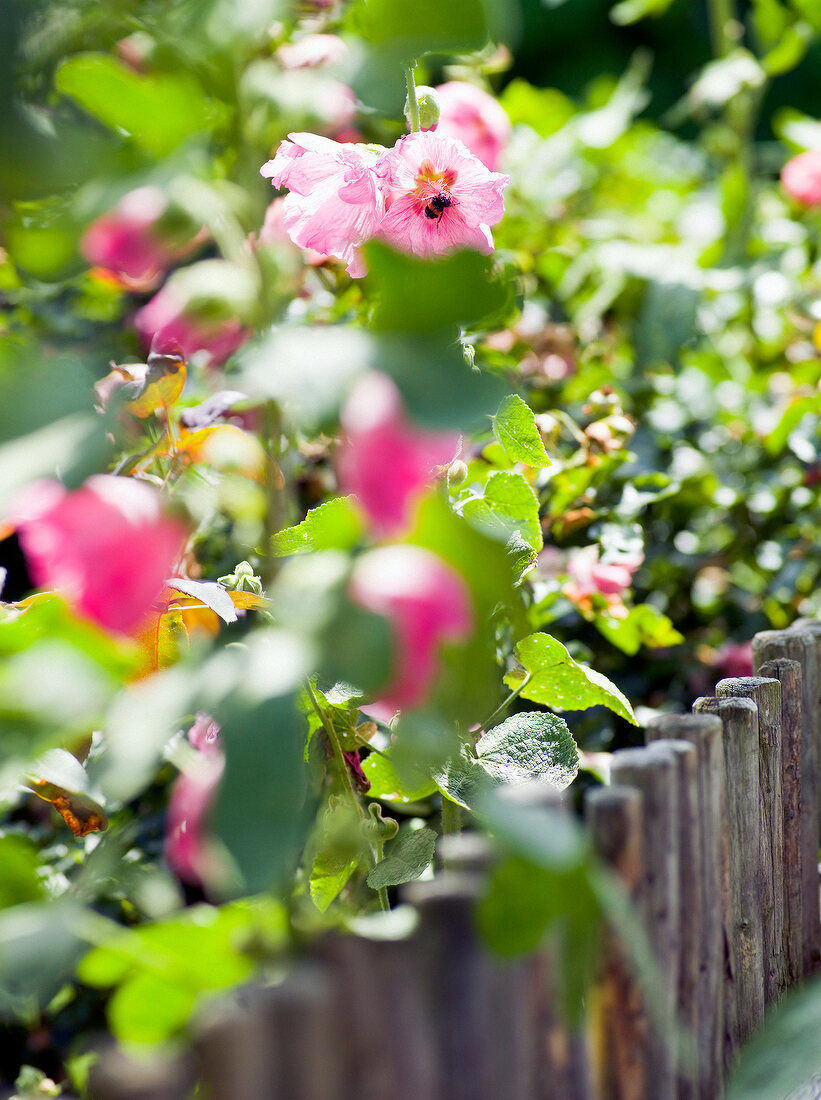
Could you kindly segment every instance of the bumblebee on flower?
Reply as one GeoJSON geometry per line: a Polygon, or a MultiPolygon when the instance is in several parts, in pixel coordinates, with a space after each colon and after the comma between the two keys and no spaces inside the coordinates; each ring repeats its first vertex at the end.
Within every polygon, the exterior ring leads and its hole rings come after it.
{"type": "Polygon", "coordinates": [[[290,188],[285,198],[283,224],[293,243],[345,260],[353,278],[365,274],[360,248],[366,240],[378,237],[397,249],[427,258],[467,247],[488,254],[494,246],[490,227],[504,216],[503,191],[510,177],[489,170],[460,140],[431,131],[406,134],[391,149],[375,155],[372,147],[344,145],[310,134],[291,134],[261,171],[277,187],[290,188]]]}

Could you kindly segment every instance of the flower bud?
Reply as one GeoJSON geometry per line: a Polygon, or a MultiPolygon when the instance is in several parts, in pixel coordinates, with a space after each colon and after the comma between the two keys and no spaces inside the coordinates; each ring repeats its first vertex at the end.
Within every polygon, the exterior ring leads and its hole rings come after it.
{"type": "Polygon", "coordinates": [[[463,483],[466,479],[468,475],[468,468],[465,462],[461,460],[455,460],[449,467],[447,472],[448,484],[454,487],[463,483]]]}
{"type": "MultiPolygon", "coordinates": [[[[440,103],[437,91],[431,87],[419,85],[416,89],[416,95],[419,113],[420,126],[421,130],[432,130],[437,126],[440,115],[440,103]]],[[[409,128],[411,125],[410,108],[408,99],[406,97],[405,110],[405,115],[409,128]]]]}

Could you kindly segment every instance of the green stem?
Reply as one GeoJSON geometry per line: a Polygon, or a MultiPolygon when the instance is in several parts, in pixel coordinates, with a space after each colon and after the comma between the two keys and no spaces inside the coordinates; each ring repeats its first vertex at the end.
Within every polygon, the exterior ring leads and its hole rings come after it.
{"type": "Polygon", "coordinates": [[[407,91],[407,98],[411,132],[417,132],[421,130],[419,110],[414,75],[414,69],[415,65],[412,63],[405,68],[405,72],[407,91]]]}
{"type": "Polygon", "coordinates": [[[263,544],[265,556],[262,568],[264,588],[267,590],[271,585],[279,568],[279,560],[274,551],[273,541],[276,534],[285,526],[286,512],[285,494],[280,463],[282,456],[282,420],[279,406],[273,401],[268,401],[265,407],[264,416],[264,436],[267,446],[266,480],[265,486],[267,501],[263,544]]]}
{"type": "Polygon", "coordinates": [[[737,43],[734,31],[737,24],[735,0],[707,0],[708,15],[713,53],[716,58],[726,57],[730,53],[737,43]]]}
{"type": "MultiPolygon", "coordinates": [[[[365,828],[369,823],[369,819],[360,800],[344,757],[342,747],[333,723],[325,712],[317,699],[310,682],[306,679],[305,684],[307,693],[315,712],[319,718],[331,746],[338,772],[342,783],[356,813],[365,828]]],[[[383,846],[381,840],[369,844],[371,856],[371,869],[382,859],[383,846]]],[[[390,907],[387,892],[384,887],[376,890],[381,909],[388,911],[390,907]]]]}
{"type": "MultiPolygon", "coordinates": [[[[388,897],[387,889],[385,886],[377,888],[377,894],[381,910],[386,911],[390,911],[390,905],[388,897]]],[[[381,862],[384,855],[384,844],[382,840],[377,840],[374,845],[376,858],[377,862],[381,862]]]]}
{"type": "Polygon", "coordinates": [[[516,699],[527,685],[532,677],[532,673],[528,673],[519,685],[494,711],[482,724],[482,729],[487,730],[494,719],[501,713],[508,708],[511,703],[516,699]]]}
{"type": "Polygon", "coordinates": [[[442,831],[444,835],[461,833],[461,807],[455,802],[442,793],[441,820],[442,831]]]}

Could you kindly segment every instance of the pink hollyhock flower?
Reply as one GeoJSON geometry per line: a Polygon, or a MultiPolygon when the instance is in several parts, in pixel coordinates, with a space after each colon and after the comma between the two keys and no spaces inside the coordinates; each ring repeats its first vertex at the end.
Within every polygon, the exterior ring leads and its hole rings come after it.
{"type": "Polygon", "coordinates": [[[432,687],[438,671],[438,650],[443,643],[465,641],[473,628],[473,613],[469,595],[463,579],[432,552],[409,545],[396,545],[378,548],[362,555],[355,565],[351,582],[351,595],[360,606],[389,620],[395,640],[395,670],[392,681],[384,695],[366,709],[369,714],[387,720],[398,710],[416,706],[424,702],[432,687]]]}
{"type": "Polygon", "coordinates": [[[752,652],[752,641],[743,643],[727,642],[716,652],[713,661],[715,667],[722,677],[741,677],[753,675],[752,652]]]}
{"type": "Polygon", "coordinates": [[[167,810],[165,836],[165,854],[168,864],[183,881],[195,884],[201,884],[214,876],[216,856],[209,851],[206,822],[224,767],[224,758],[220,746],[220,727],[209,715],[199,711],[187,737],[198,753],[189,769],[181,773],[173,785],[167,810]]]}
{"type": "Polygon", "coordinates": [[[384,201],[373,169],[378,156],[367,149],[340,143],[310,133],[291,133],[288,141],[282,142],[273,160],[266,163],[259,171],[277,187],[288,187],[289,193],[285,198],[283,224],[292,241],[300,246],[345,261],[352,277],[360,277],[366,273],[359,246],[376,232],[384,210],[384,201]]]}
{"type": "Polygon", "coordinates": [[[93,222],[86,231],[81,242],[82,253],[90,263],[110,270],[137,289],[150,287],[185,249],[189,241],[172,240],[158,225],[167,208],[167,200],[159,188],[147,186],[137,189],[124,196],[113,209],[93,222]]]}
{"type": "Polygon", "coordinates": [[[633,576],[643,560],[643,555],[638,555],[611,563],[603,563],[599,561],[599,548],[594,545],[572,551],[567,568],[571,581],[565,588],[565,593],[572,599],[577,601],[587,599],[595,594],[611,597],[617,596],[631,585],[633,576]]]}
{"type": "Polygon", "coordinates": [[[345,437],[337,459],[337,466],[342,492],[355,494],[369,519],[373,532],[379,537],[396,536],[409,526],[415,504],[429,483],[436,468],[450,464],[458,448],[459,438],[456,433],[437,433],[415,428],[405,417],[399,392],[393,382],[383,373],[369,372],[358,380],[342,411],[341,422],[345,437]]]}
{"type": "Polygon", "coordinates": [[[219,365],[229,358],[253,333],[244,320],[253,310],[257,291],[251,277],[244,269],[222,260],[207,260],[176,270],[164,286],[134,315],[134,324],[146,348],[154,341],[178,344],[187,360],[198,352],[206,352],[211,365],[219,365]]]}
{"type": "Polygon", "coordinates": [[[786,163],[781,174],[781,182],[788,195],[807,206],[821,205],[821,149],[812,149],[794,157],[786,163]]]}
{"type": "Polygon", "coordinates": [[[394,147],[381,156],[376,168],[377,174],[383,179],[386,196],[386,211],[379,227],[379,235],[394,247],[424,257],[444,254],[454,249],[471,248],[487,254],[494,248],[490,227],[501,219],[504,213],[502,192],[510,177],[491,172],[458,140],[432,132],[417,132],[401,137],[394,147]]]}
{"type": "Polygon", "coordinates": [[[277,59],[285,69],[314,68],[334,65],[345,59],[348,53],[348,48],[342,39],[333,34],[314,33],[305,35],[292,43],[283,44],[276,52],[277,59]]]}
{"type": "Polygon", "coordinates": [[[286,197],[282,196],[273,200],[266,209],[262,227],[256,239],[256,245],[280,245],[285,244],[295,252],[299,253],[306,263],[313,266],[318,266],[325,262],[329,257],[312,249],[299,249],[292,241],[285,227],[284,221],[286,197]]]}
{"type": "Polygon", "coordinates": [[[69,491],[55,481],[40,481],[30,485],[9,518],[17,532],[32,580],[38,587],[57,590],[66,596],[78,612],[110,631],[125,634],[134,633],[149,613],[183,549],[186,533],[179,523],[161,514],[159,493],[149,485],[124,476],[98,475],[90,477],[78,490],[69,491]]]}
{"type": "Polygon", "coordinates": [[[497,170],[501,156],[509,141],[512,127],[504,108],[489,94],[471,83],[454,81],[436,87],[440,104],[440,117],[437,125],[433,128],[438,135],[458,139],[493,173],[497,170]]]}

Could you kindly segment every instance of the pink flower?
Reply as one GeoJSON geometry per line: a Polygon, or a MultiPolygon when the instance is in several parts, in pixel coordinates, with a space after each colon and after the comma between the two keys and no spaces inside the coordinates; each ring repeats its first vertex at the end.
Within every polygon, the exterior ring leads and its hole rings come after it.
{"type": "Polygon", "coordinates": [[[342,39],[336,35],[315,33],[305,35],[292,43],[284,43],[276,52],[277,59],[285,69],[311,68],[328,66],[336,64],[343,60],[348,54],[348,48],[342,39]]]}
{"type": "Polygon", "coordinates": [[[603,563],[599,561],[599,548],[594,545],[572,551],[567,569],[572,581],[566,588],[568,596],[575,600],[584,599],[596,594],[608,597],[617,596],[632,584],[633,575],[643,560],[643,556],[638,555],[611,563],[603,563]]]}
{"type": "Polygon", "coordinates": [[[751,676],[753,672],[752,657],[752,641],[742,643],[726,642],[714,655],[713,664],[722,677],[738,677],[751,676]]]}
{"type": "Polygon", "coordinates": [[[292,241],[300,246],[345,261],[352,276],[359,277],[366,273],[359,246],[376,232],[384,210],[384,201],[373,169],[377,158],[374,152],[307,133],[293,133],[280,146],[274,158],[262,167],[261,174],[270,179],[275,187],[288,187],[289,193],[285,199],[283,224],[292,241]]]}
{"type": "Polygon", "coordinates": [[[395,545],[375,549],[361,556],[355,566],[351,582],[351,595],[362,607],[389,620],[395,640],[395,669],[392,681],[380,700],[367,708],[369,714],[388,720],[396,711],[424,703],[433,686],[438,670],[438,650],[443,643],[465,641],[473,628],[473,613],[469,595],[462,578],[434,554],[421,548],[408,545],[395,545]]]}
{"type": "Polygon", "coordinates": [[[183,881],[199,884],[213,877],[216,857],[209,849],[206,831],[206,822],[224,767],[224,758],[220,748],[219,725],[205,713],[199,712],[188,734],[189,742],[198,750],[190,768],[180,774],[172,788],[166,816],[165,854],[168,864],[183,881]]]}
{"type": "Polygon", "coordinates": [[[821,205],[821,149],[812,149],[794,157],[786,163],[781,174],[781,182],[788,195],[807,206],[821,205]]]}
{"type": "Polygon", "coordinates": [[[338,455],[337,465],[342,492],[355,494],[367,515],[377,537],[398,535],[409,526],[415,504],[429,483],[436,468],[449,464],[457,451],[459,440],[455,433],[435,433],[416,428],[405,418],[399,391],[385,374],[371,371],[359,379],[342,412],[341,423],[346,437],[338,455]]]}
{"type": "Polygon", "coordinates": [[[221,364],[251,336],[253,330],[244,322],[253,310],[257,289],[248,273],[236,265],[220,260],[206,260],[175,271],[164,286],[134,315],[134,324],[147,348],[155,339],[163,343],[177,342],[187,360],[198,352],[206,352],[211,365],[221,364]]]}
{"type": "Polygon", "coordinates": [[[125,477],[98,475],[89,478],[81,488],[70,492],[57,482],[40,481],[30,485],[9,518],[16,528],[32,580],[38,587],[57,590],[66,596],[79,613],[111,631],[129,635],[141,625],[170,575],[183,547],[186,532],[179,523],[162,515],[158,491],[147,484],[125,477]]]}
{"type": "Polygon", "coordinates": [[[88,262],[111,270],[138,289],[149,288],[186,248],[193,236],[193,232],[187,241],[173,240],[160,227],[159,223],[167,208],[167,200],[159,188],[146,186],[126,194],[115,207],[92,223],[86,231],[81,242],[81,249],[88,262]]]}
{"type": "Polygon", "coordinates": [[[509,118],[502,107],[491,95],[474,85],[466,82],[452,81],[439,86],[435,89],[439,96],[440,114],[438,125],[433,128],[438,135],[458,139],[493,173],[497,170],[501,156],[509,140],[512,128],[509,118]]]}
{"type": "Polygon", "coordinates": [[[394,247],[424,257],[444,254],[454,249],[469,248],[488,254],[493,250],[493,239],[489,227],[500,220],[504,212],[502,192],[509,181],[509,176],[492,173],[458,140],[431,132],[419,132],[404,136],[380,158],[376,170],[383,179],[386,198],[386,211],[379,227],[379,235],[394,247]]]}

